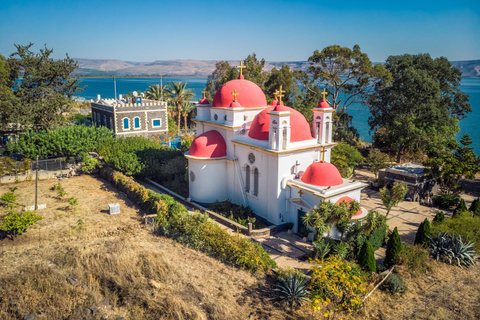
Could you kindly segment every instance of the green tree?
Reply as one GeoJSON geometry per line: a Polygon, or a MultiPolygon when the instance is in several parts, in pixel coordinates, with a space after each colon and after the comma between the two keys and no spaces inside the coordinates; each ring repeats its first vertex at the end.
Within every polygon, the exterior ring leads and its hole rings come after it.
{"type": "Polygon", "coordinates": [[[195,106],[191,103],[187,101],[186,101],[182,103],[182,115],[184,119],[184,128],[186,132],[188,129],[188,123],[187,119],[190,114],[194,111],[195,111],[195,106]]]}
{"type": "Polygon", "coordinates": [[[13,89],[12,91],[13,82],[10,75],[11,71],[8,61],[4,56],[0,55],[0,112],[1,116],[0,119],[0,123],[5,130],[7,125],[11,125],[13,123],[22,123],[21,119],[15,117],[19,116],[16,111],[19,107],[18,100],[14,94],[13,89]]]}
{"type": "Polygon", "coordinates": [[[67,55],[65,59],[56,60],[50,57],[53,51],[45,46],[39,53],[35,53],[29,50],[34,45],[31,43],[25,46],[19,45],[15,45],[17,52],[13,53],[8,60],[11,70],[11,81],[23,75],[23,81],[17,83],[14,92],[20,103],[15,106],[13,117],[23,125],[30,125],[37,130],[54,128],[66,121],[61,112],[69,111],[74,105],[74,100],[71,98],[80,91],[78,77],[72,77],[71,75],[74,70],[78,68],[78,63],[67,55]]]}
{"type": "Polygon", "coordinates": [[[182,115],[182,107],[183,103],[193,99],[195,95],[192,89],[186,89],[187,83],[177,82],[172,82],[168,84],[168,85],[165,91],[165,95],[168,100],[176,106],[177,114],[177,121],[178,133],[180,130],[180,123],[182,115]]]}
{"type": "Polygon", "coordinates": [[[271,71],[264,85],[265,89],[265,93],[267,96],[267,101],[270,102],[274,99],[274,95],[275,91],[279,89],[280,86],[282,86],[282,90],[285,90],[285,95],[282,99],[284,105],[290,106],[296,109],[298,108],[297,101],[300,94],[300,88],[294,72],[287,65],[283,65],[279,70],[275,66],[271,71]]]}
{"type": "Polygon", "coordinates": [[[367,159],[367,163],[370,165],[370,169],[374,174],[376,180],[379,170],[387,167],[388,165],[389,159],[388,155],[375,148],[371,148],[369,152],[367,159]]]}
{"type": "Polygon", "coordinates": [[[374,132],[381,128],[385,129],[386,134],[383,138],[385,143],[397,154],[397,163],[401,160],[402,152],[421,153],[433,150],[441,150],[444,146],[452,143],[458,130],[458,120],[463,118],[467,112],[471,112],[468,96],[459,89],[461,74],[460,70],[452,66],[448,60],[444,57],[433,59],[428,54],[389,56],[385,64],[386,69],[393,75],[392,81],[384,80],[377,81],[375,89],[367,101],[371,114],[369,125],[374,132]]]}
{"type": "Polygon", "coordinates": [[[461,199],[457,206],[454,210],[452,216],[453,217],[455,217],[459,215],[459,214],[467,211],[467,207],[465,202],[464,199],[461,199]]]}
{"type": "Polygon", "coordinates": [[[472,142],[469,135],[467,134],[461,138],[459,146],[456,142],[454,142],[448,145],[440,151],[432,150],[428,153],[428,158],[424,163],[425,167],[435,180],[439,186],[441,192],[445,194],[451,194],[456,193],[462,189],[458,182],[463,178],[470,179],[474,179],[476,173],[480,171],[480,168],[477,162],[477,157],[470,146],[472,142]]]}
{"type": "Polygon", "coordinates": [[[335,165],[343,177],[346,178],[350,177],[354,172],[355,167],[360,163],[365,160],[357,148],[346,143],[340,142],[336,147],[332,149],[331,163],[335,165]]]}
{"type": "Polygon", "coordinates": [[[426,217],[425,220],[420,224],[416,234],[414,244],[418,244],[419,245],[424,246],[428,245],[429,239],[431,235],[431,225],[428,219],[426,217]]]}
{"type": "Polygon", "coordinates": [[[387,217],[392,208],[398,205],[404,198],[408,190],[407,184],[403,182],[401,183],[395,182],[390,189],[386,187],[380,189],[380,197],[382,202],[386,208],[387,212],[386,215],[387,217]]]}
{"type": "Polygon", "coordinates": [[[212,74],[208,76],[206,87],[205,89],[206,93],[206,97],[211,103],[216,92],[222,85],[231,80],[237,79],[239,75],[237,68],[235,66],[231,66],[227,61],[220,61],[215,64],[215,69],[212,74]]]}
{"type": "Polygon", "coordinates": [[[251,81],[255,83],[264,91],[264,85],[266,81],[269,76],[268,72],[264,71],[263,69],[265,65],[265,59],[258,60],[255,53],[251,53],[253,54],[247,56],[247,58],[243,60],[243,62],[246,68],[242,72],[246,80],[251,81]]]}
{"type": "Polygon", "coordinates": [[[395,228],[389,239],[387,243],[386,256],[385,255],[384,265],[388,268],[393,267],[391,266],[395,265],[397,256],[402,249],[403,247],[402,245],[400,236],[399,236],[397,227],[395,227],[395,228]]]}
{"type": "Polygon", "coordinates": [[[165,93],[166,88],[164,85],[163,87],[157,84],[155,85],[150,85],[146,92],[146,98],[149,99],[158,101],[162,100],[163,94],[164,91],[165,93]]]}
{"type": "Polygon", "coordinates": [[[469,209],[469,211],[476,215],[480,215],[480,198],[477,198],[473,200],[469,209]]]}
{"type": "Polygon", "coordinates": [[[372,272],[376,272],[376,262],[374,252],[371,244],[369,241],[365,241],[363,244],[359,253],[358,262],[361,267],[366,271],[371,273],[372,272]]]}

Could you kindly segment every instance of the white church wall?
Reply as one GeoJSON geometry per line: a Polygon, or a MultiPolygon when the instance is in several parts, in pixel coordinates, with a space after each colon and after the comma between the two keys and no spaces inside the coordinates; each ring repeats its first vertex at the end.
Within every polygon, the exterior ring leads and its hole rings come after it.
{"type": "Polygon", "coordinates": [[[217,200],[222,201],[227,199],[227,179],[224,178],[227,176],[226,167],[227,159],[211,160],[189,159],[189,196],[192,200],[203,203],[210,203],[217,200]]]}
{"type": "Polygon", "coordinates": [[[224,109],[220,108],[213,107],[211,108],[210,109],[210,121],[220,124],[224,124],[225,122],[226,113],[224,109]]]}
{"type": "Polygon", "coordinates": [[[207,106],[197,106],[196,111],[197,109],[197,114],[195,119],[198,120],[205,121],[209,121],[210,119],[210,108],[207,106]]]}

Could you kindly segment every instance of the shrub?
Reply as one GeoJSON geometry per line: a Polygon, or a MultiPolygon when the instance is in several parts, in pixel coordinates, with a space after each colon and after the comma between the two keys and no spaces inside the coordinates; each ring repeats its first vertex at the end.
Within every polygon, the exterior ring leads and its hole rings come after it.
{"type": "Polygon", "coordinates": [[[261,221],[257,221],[254,214],[253,210],[248,206],[239,205],[232,203],[229,199],[224,201],[216,201],[210,205],[210,210],[221,215],[246,227],[248,227],[248,222],[252,222],[253,228],[258,229],[265,227],[265,226],[261,221]]]}
{"type": "Polygon", "coordinates": [[[363,276],[359,267],[355,264],[344,260],[339,260],[337,257],[333,256],[325,260],[322,266],[315,265],[310,269],[311,275],[311,279],[309,288],[311,292],[311,307],[315,310],[321,310],[323,305],[327,305],[325,315],[327,316],[333,312],[341,310],[351,311],[359,308],[362,303],[361,299],[366,290],[362,280],[363,276]]]}
{"type": "Polygon", "coordinates": [[[429,253],[426,249],[421,246],[417,245],[406,245],[403,249],[397,256],[397,262],[398,264],[406,266],[411,274],[414,276],[418,273],[424,273],[431,270],[431,266],[429,257],[429,253]]]}
{"type": "Polygon", "coordinates": [[[38,215],[33,211],[17,212],[11,210],[2,220],[0,224],[0,229],[6,232],[10,235],[14,237],[21,234],[25,231],[27,227],[42,219],[42,217],[38,215]]]}
{"type": "Polygon", "coordinates": [[[230,234],[214,222],[208,219],[208,215],[198,213],[190,214],[187,212],[182,211],[177,214],[172,215],[163,226],[165,235],[193,249],[201,251],[222,261],[253,272],[258,271],[266,271],[277,266],[276,264],[259,244],[253,243],[250,239],[237,235],[230,234]]]}
{"type": "Polygon", "coordinates": [[[461,199],[457,206],[453,212],[452,217],[455,217],[461,213],[467,211],[467,208],[464,199],[461,199]]]}
{"type": "Polygon", "coordinates": [[[447,218],[441,223],[437,223],[432,226],[432,234],[436,235],[437,234],[442,231],[447,232],[451,234],[456,234],[461,235],[463,239],[468,239],[474,242],[476,245],[477,252],[480,252],[480,232],[477,230],[480,230],[480,216],[475,216],[468,212],[464,212],[454,218],[447,218]]]}
{"type": "Polygon", "coordinates": [[[82,155],[82,172],[87,173],[91,173],[98,169],[100,167],[101,163],[98,159],[92,156],[91,156],[87,153],[86,153],[82,155]]]}
{"type": "Polygon", "coordinates": [[[402,245],[400,236],[399,236],[397,227],[396,226],[387,243],[386,256],[384,261],[384,265],[388,268],[389,268],[395,264],[397,256],[402,249],[402,245]]]}
{"type": "Polygon", "coordinates": [[[426,217],[425,220],[420,224],[416,234],[414,243],[418,245],[423,246],[428,245],[429,240],[428,239],[431,235],[431,228],[430,223],[426,217]]]}
{"type": "Polygon", "coordinates": [[[277,296],[280,301],[285,307],[289,307],[293,311],[294,307],[298,306],[302,306],[304,301],[309,301],[308,295],[311,293],[307,290],[308,286],[308,283],[304,277],[300,277],[297,272],[296,274],[289,275],[284,278],[280,278],[275,289],[277,296]]]}
{"type": "Polygon", "coordinates": [[[380,287],[381,289],[389,292],[393,294],[396,293],[401,294],[405,293],[408,289],[408,286],[400,275],[395,273],[391,273],[388,277],[382,284],[380,287]]]}
{"type": "Polygon", "coordinates": [[[440,211],[438,211],[435,216],[433,220],[432,219],[432,224],[442,223],[445,219],[445,215],[444,212],[440,211]]]}
{"type": "Polygon", "coordinates": [[[380,247],[384,245],[388,237],[387,235],[388,231],[388,226],[385,222],[385,224],[378,227],[377,229],[373,230],[367,238],[371,245],[373,250],[374,251],[378,250],[380,247]]]}
{"type": "Polygon", "coordinates": [[[1,196],[0,201],[5,204],[12,206],[16,201],[16,195],[13,193],[19,188],[15,187],[13,188],[9,188],[9,191],[5,193],[1,196]]]}
{"type": "Polygon", "coordinates": [[[359,264],[363,269],[364,271],[372,273],[372,272],[376,272],[376,263],[373,249],[369,241],[365,241],[360,251],[358,260],[359,264]]]}
{"type": "Polygon", "coordinates": [[[331,250],[331,246],[329,242],[325,239],[321,238],[313,242],[313,245],[315,249],[315,254],[316,258],[318,257],[322,262],[327,255],[328,255],[331,250]]]}
{"type": "Polygon", "coordinates": [[[73,210],[78,204],[78,198],[73,196],[69,198],[68,201],[69,204],[72,208],[73,210]]]}
{"type": "Polygon", "coordinates": [[[436,205],[438,205],[439,208],[444,209],[449,209],[452,207],[457,205],[460,199],[459,195],[457,194],[444,193],[434,197],[434,201],[436,205]]]}
{"type": "Polygon", "coordinates": [[[334,250],[333,250],[338,259],[345,259],[348,253],[348,247],[344,242],[340,242],[335,246],[334,250]]]}
{"type": "Polygon", "coordinates": [[[477,198],[473,200],[469,209],[469,211],[476,215],[480,215],[480,198],[477,198]]]}

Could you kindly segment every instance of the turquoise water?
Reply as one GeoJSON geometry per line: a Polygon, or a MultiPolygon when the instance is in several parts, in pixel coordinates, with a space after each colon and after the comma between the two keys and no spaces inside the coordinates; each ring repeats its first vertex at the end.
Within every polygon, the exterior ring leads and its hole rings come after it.
{"type": "MultiPolygon", "coordinates": [[[[467,118],[460,121],[460,131],[457,137],[460,137],[467,132],[472,137],[474,150],[478,156],[480,153],[480,129],[476,126],[480,126],[480,78],[467,78],[462,80],[460,88],[470,97],[470,102],[473,111],[468,114],[467,118]]],[[[86,99],[95,99],[99,93],[104,98],[114,98],[114,84],[112,78],[81,78],[82,86],[87,86],[86,90],[77,95],[86,99]]],[[[156,84],[160,84],[160,78],[116,78],[117,94],[126,94],[133,91],[146,91],[150,85],[156,84]]],[[[353,116],[353,124],[357,129],[362,139],[366,141],[371,141],[371,136],[367,122],[370,115],[368,108],[359,104],[353,104],[348,107],[348,113],[353,116]]],[[[163,78],[163,86],[172,81],[187,82],[187,88],[193,89],[196,94],[196,100],[202,97],[201,92],[205,87],[208,78],[163,78]]]]}

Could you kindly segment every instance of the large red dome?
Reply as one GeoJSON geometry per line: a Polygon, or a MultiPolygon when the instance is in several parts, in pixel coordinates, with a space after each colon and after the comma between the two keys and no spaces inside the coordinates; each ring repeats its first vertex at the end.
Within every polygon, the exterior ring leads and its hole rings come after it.
{"type": "Polygon", "coordinates": [[[212,130],[203,133],[194,139],[189,150],[189,155],[197,157],[212,158],[223,157],[227,155],[226,148],[226,144],[224,139],[220,133],[216,130],[212,130]]]}
{"type": "Polygon", "coordinates": [[[232,80],[223,85],[215,94],[213,99],[212,106],[217,107],[224,108],[229,107],[233,100],[232,92],[236,91],[238,94],[236,100],[240,103],[242,107],[247,108],[251,108],[266,107],[267,105],[266,97],[260,88],[254,83],[250,81],[242,79],[235,79],[237,80],[232,80]]]}
{"type": "MultiPolygon", "coordinates": [[[[280,111],[287,111],[291,112],[290,119],[291,132],[290,141],[295,142],[311,139],[313,138],[311,134],[310,128],[309,124],[303,115],[299,112],[289,107],[282,106],[280,111]]],[[[270,115],[267,114],[272,111],[275,107],[270,107],[257,114],[253,120],[248,134],[251,138],[259,140],[269,140],[269,135],[270,115]]]]}
{"type": "Polygon", "coordinates": [[[343,180],[337,168],[333,164],[323,161],[312,163],[306,170],[301,179],[305,183],[323,187],[336,186],[343,184],[343,180]]]}

